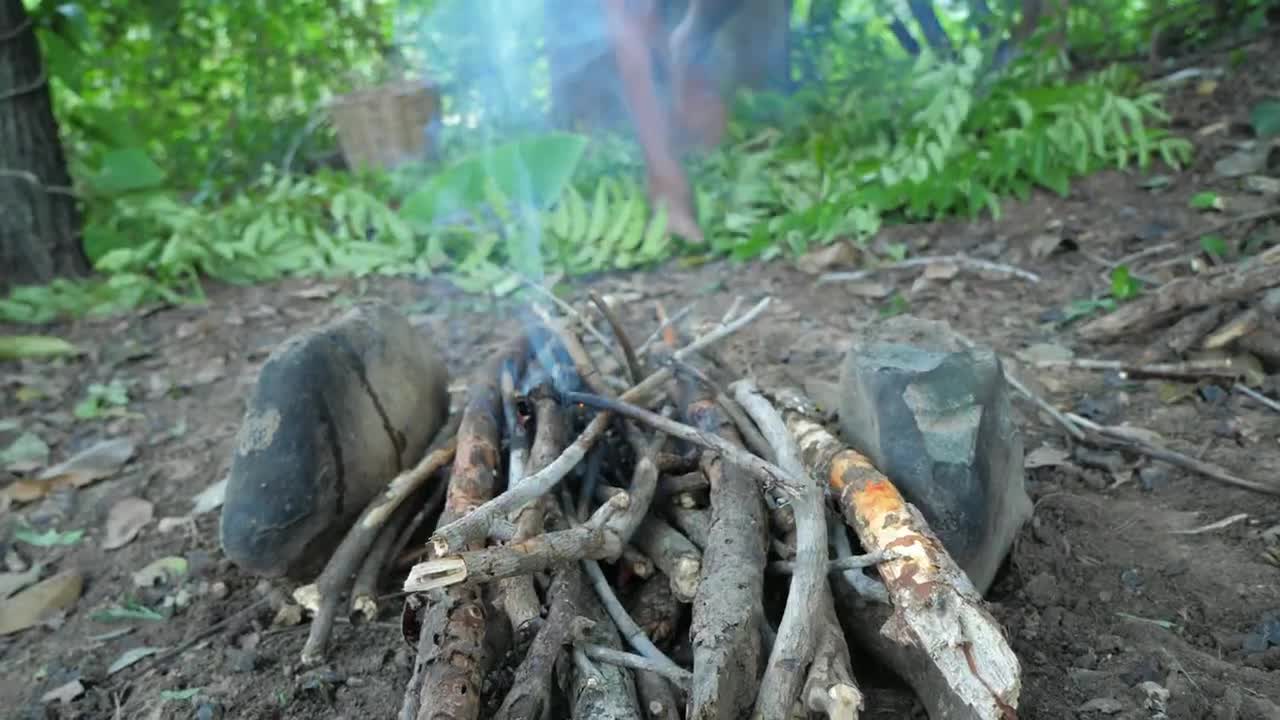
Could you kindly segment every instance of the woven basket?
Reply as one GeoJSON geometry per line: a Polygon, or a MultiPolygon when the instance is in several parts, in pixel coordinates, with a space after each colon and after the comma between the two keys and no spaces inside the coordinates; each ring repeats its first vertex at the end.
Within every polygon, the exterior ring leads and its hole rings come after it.
{"type": "Polygon", "coordinates": [[[406,161],[426,159],[435,150],[429,143],[427,129],[440,113],[440,98],[435,89],[421,82],[400,81],[356,91],[335,98],[330,104],[330,111],[344,158],[351,169],[390,169],[406,161]]]}

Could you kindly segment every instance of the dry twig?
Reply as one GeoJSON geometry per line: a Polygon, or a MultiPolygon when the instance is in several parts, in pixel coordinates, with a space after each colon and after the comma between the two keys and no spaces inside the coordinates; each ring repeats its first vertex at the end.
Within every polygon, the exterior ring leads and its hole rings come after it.
{"type": "Polygon", "coordinates": [[[1081,337],[1094,341],[1118,337],[1152,328],[1193,311],[1215,304],[1246,299],[1263,290],[1280,285],[1280,273],[1276,273],[1276,265],[1280,264],[1280,247],[1272,248],[1253,258],[1246,264],[1221,266],[1197,276],[1179,278],[1166,283],[1153,291],[1124,304],[1113,312],[1090,321],[1079,328],[1081,337]]]}
{"type": "Polygon", "coordinates": [[[1280,485],[1242,478],[1215,464],[1194,458],[1155,443],[1146,438],[1147,433],[1128,428],[1101,425],[1071,412],[1068,417],[1089,431],[1090,441],[1101,446],[1135,451],[1157,460],[1192,471],[1225,484],[1272,495],[1280,495],[1280,485]]]}
{"type": "Polygon", "coordinates": [[[386,491],[370,503],[330,557],[324,569],[315,582],[298,588],[294,594],[295,600],[315,613],[301,657],[303,665],[315,665],[324,659],[340,599],[349,588],[353,578],[387,521],[407,498],[416,493],[429,477],[453,460],[460,418],[456,415],[441,429],[432,445],[417,465],[391,480],[386,491]]]}
{"type": "MultiPolygon", "coordinates": [[[[831,603],[826,575],[828,567],[827,531],[823,488],[814,481],[804,469],[795,442],[788,433],[782,418],[753,382],[742,379],[731,386],[734,396],[768,440],[781,467],[788,472],[788,481],[796,480],[803,483],[790,489],[794,500],[790,505],[796,522],[796,558],[784,612],[757,696],[754,715],[763,718],[783,717],[798,697],[814,653],[816,642],[813,619],[819,615],[824,603],[831,603]]],[[[844,676],[850,676],[846,649],[844,676]]]]}
{"type": "MultiPolygon", "coordinates": [[[[468,514],[438,528],[431,541],[437,556],[443,556],[456,551],[471,542],[482,539],[491,532],[496,520],[555,488],[562,478],[585,457],[587,451],[604,431],[610,419],[610,413],[599,413],[588,425],[577,439],[553,462],[541,471],[531,474],[519,485],[511,487],[494,499],[477,507],[468,514]]],[[[766,298],[740,318],[695,341],[675,354],[679,359],[722,340],[748,324],[762,313],[771,299],[766,298]]],[[[648,396],[672,378],[670,368],[663,368],[649,375],[645,380],[622,395],[621,400],[632,402],[648,396]]]]}
{"type": "Polygon", "coordinates": [[[887,264],[874,268],[856,271],[827,273],[818,278],[818,285],[844,281],[848,282],[864,280],[882,272],[899,270],[939,264],[950,264],[969,267],[974,269],[1012,275],[1032,283],[1038,283],[1042,280],[1039,275],[1011,265],[978,259],[964,255],[941,255],[912,258],[887,264]]]}

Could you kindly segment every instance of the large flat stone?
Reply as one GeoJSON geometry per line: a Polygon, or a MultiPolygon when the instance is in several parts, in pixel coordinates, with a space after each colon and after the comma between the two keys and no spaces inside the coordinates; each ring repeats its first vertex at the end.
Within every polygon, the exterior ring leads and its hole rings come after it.
{"type": "Polygon", "coordinates": [[[838,423],[845,440],[868,457],[922,513],[950,553],[982,593],[987,590],[1021,526],[1030,518],[1031,508],[1023,473],[1023,442],[1013,420],[1008,392],[998,357],[988,348],[967,349],[946,324],[901,314],[870,327],[850,348],[841,370],[838,423]]]}

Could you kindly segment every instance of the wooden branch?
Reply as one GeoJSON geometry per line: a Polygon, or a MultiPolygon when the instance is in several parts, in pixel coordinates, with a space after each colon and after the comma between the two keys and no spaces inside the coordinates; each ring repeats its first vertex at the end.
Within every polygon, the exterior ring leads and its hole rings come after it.
{"type": "MultiPolygon", "coordinates": [[[[883,582],[872,578],[854,567],[839,571],[838,576],[843,579],[861,600],[884,605],[890,605],[890,598],[883,582]]],[[[829,521],[830,544],[837,558],[837,563],[851,560],[860,557],[869,557],[854,555],[848,533],[848,527],[839,515],[835,515],[838,524],[829,521]]],[[[883,560],[877,560],[877,565],[883,560]]]]}
{"type": "Polygon", "coordinates": [[[692,673],[682,668],[678,671],[655,662],[641,655],[630,653],[599,645],[591,644],[583,640],[580,645],[586,655],[593,660],[604,663],[657,674],[676,684],[680,688],[687,690],[692,673]]]}
{"type": "Polygon", "coordinates": [[[1105,447],[1134,451],[1163,462],[1192,471],[1224,484],[1271,495],[1280,495],[1280,484],[1263,482],[1240,477],[1215,464],[1195,458],[1147,440],[1143,431],[1122,426],[1104,426],[1070,412],[1067,417],[1087,430],[1089,443],[1105,447]]]}
{"type": "Polygon", "coordinates": [[[315,613],[301,656],[302,664],[309,666],[323,662],[340,598],[349,588],[354,575],[378,536],[382,527],[406,498],[413,494],[434,474],[453,460],[460,417],[456,415],[447,422],[417,465],[391,480],[386,491],[371,501],[331,556],[321,574],[315,582],[297,589],[293,595],[299,603],[315,613]]]}
{"type": "MultiPolygon", "coordinates": [[[[555,488],[563,477],[582,460],[587,451],[604,431],[610,419],[610,413],[601,413],[595,417],[579,437],[562,455],[544,469],[529,476],[523,482],[476,508],[468,514],[438,528],[431,541],[437,556],[444,556],[488,535],[496,520],[555,488]]],[[[761,314],[771,301],[766,297],[750,311],[730,324],[720,327],[675,354],[682,359],[729,336],[748,324],[761,314]]],[[[673,377],[670,368],[662,368],[622,395],[621,399],[627,402],[639,400],[659,389],[673,377]]]]}
{"type": "Polygon", "coordinates": [[[705,550],[707,546],[711,522],[711,514],[709,510],[696,508],[673,507],[668,509],[668,514],[675,525],[691,542],[701,550],[705,550]]]}
{"type": "MultiPolygon", "coordinates": [[[[428,597],[444,611],[427,614],[437,624],[429,629],[437,640],[434,656],[428,659],[420,694],[419,720],[475,720],[479,715],[482,684],[492,658],[485,640],[488,608],[478,586],[467,584],[432,593],[428,597]]],[[[511,366],[515,377],[521,376],[528,347],[522,338],[482,367],[478,378],[472,382],[458,435],[457,450],[441,520],[442,524],[462,516],[491,497],[495,489],[499,458],[502,400],[498,383],[503,368],[511,366]]]]}
{"type": "Polygon", "coordinates": [[[593,290],[589,293],[590,298],[604,317],[612,330],[621,348],[626,364],[630,381],[632,385],[643,379],[643,369],[627,333],[613,310],[598,293],[593,290]]]}
{"type": "Polygon", "coordinates": [[[587,523],[567,529],[538,535],[522,541],[500,546],[492,546],[420,563],[412,568],[403,588],[409,592],[422,592],[463,583],[476,584],[540,572],[555,567],[586,559],[616,558],[622,550],[617,536],[606,528],[609,518],[626,507],[630,496],[620,491],[597,510],[587,523]]]}
{"type": "MultiPolygon", "coordinates": [[[[703,473],[709,479],[711,498],[711,524],[703,560],[703,574],[693,603],[690,637],[693,648],[693,673],[687,717],[693,720],[747,717],[755,700],[762,663],[760,615],[758,608],[763,591],[763,570],[767,556],[767,525],[764,498],[759,486],[739,466],[728,463],[720,453],[704,453],[701,464],[703,473]]],[[[686,383],[682,388],[685,397],[683,417],[703,435],[716,438],[721,445],[741,450],[741,437],[704,390],[686,383]]]]}
{"type": "Polygon", "coordinates": [[[808,672],[801,695],[805,708],[813,712],[822,713],[832,720],[856,720],[864,706],[864,698],[853,677],[848,644],[835,612],[830,584],[825,582],[826,588],[821,597],[817,615],[813,619],[813,632],[817,640],[812,664],[808,667],[808,672]]]}
{"type": "Polygon", "coordinates": [[[696,594],[702,567],[702,554],[697,546],[673,527],[653,515],[644,518],[632,539],[639,548],[669,580],[672,590],[681,602],[691,602],[696,594]]]}
{"type": "Polygon", "coordinates": [[[824,600],[830,603],[827,581],[828,557],[826,518],[823,487],[806,472],[799,456],[799,450],[789,434],[782,418],[753,382],[744,379],[731,385],[734,396],[758,427],[772,448],[779,465],[788,472],[788,478],[802,483],[789,489],[795,500],[790,504],[796,523],[796,558],[783,615],[757,696],[754,716],[765,718],[784,717],[799,695],[812,659],[816,642],[813,619],[820,614],[824,600]]]}
{"type": "Polygon", "coordinates": [[[1204,377],[1237,377],[1246,372],[1231,357],[1170,363],[1133,364],[1122,361],[1091,359],[1046,360],[1039,361],[1034,365],[1039,368],[1064,367],[1085,370],[1117,371],[1124,376],[1148,376],[1198,379],[1204,377]]]}
{"type": "Polygon", "coordinates": [[[848,272],[834,272],[821,275],[816,282],[820,285],[835,282],[846,282],[863,280],[885,271],[899,270],[937,264],[944,264],[970,267],[978,270],[994,272],[1011,275],[1032,283],[1039,283],[1042,279],[1034,273],[1010,265],[983,260],[963,255],[941,255],[906,259],[871,269],[848,272]]]}
{"type": "Polygon", "coordinates": [[[914,506],[907,504],[893,484],[864,457],[844,445],[821,426],[792,411],[787,417],[787,428],[797,440],[805,466],[826,480],[846,520],[869,552],[893,552],[895,556],[879,566],[880,572],[893,603],[893,614],[880,631],[894,648],[887,659],[912,687],[934,717],[1004,720],[1015,717],[1021,689],[1020,666],[998,623],[990,614],[973,585],[947,552],[914,506]]]}
{"type": "Polygon", "coordinates": [[[546,622],[542,623],[533,639],[523,660],[517,668],[513,682],[494,720],[523,720],[549,717],[552,702],[554,671],[558,658],[568,655],[565,647],[569,639],[570,622],[582,612],[582,600],[586,595],[579,568],[572,564],[557,570],[548,592],[549,606],[546,622]]]}
{"type": "MultiPolygon", "coordinates": [[[[595,598],[588,597],[583,601],[585,616],[570,621],[571,634],[575,639],[575,656],[585,661],[577,663],[579,670],[572,679],[573,697],[572,718],[584,720],[599,720],[603,718],[622,720],[641,720],[632,674],[627,668],[616,664],[595,664],[588,661],[587,648],[593,646],[600,652],[612,651],[618,655],[609,654],[612,660],[629,654],[619,652],[618,632],[595,598]]],[[[656,666],[667,672],[674,672],[659,662],[656,666]]]]}
{"type": "MultiPolygon", "coordinates": [[[[685,606],[679,603],[671,590],[669,581],[660,574],[656,574],[640,585],[637,591],[630,597],[626,607],[630,615],[656,646],[667,647],[675,635],[684,615],[685,606]]],[[[660,674],[638,671],[635,675],[637,692],[647,717],[678,719],[684,704],[678,697],[674,686],[660,674]]]]}
{"type": "MultiPolygon", "coordinates": [[[[650,441],[645,441],[639,428],[632,423],[626,423],[626,437],[636,453],[636,463],[634,468],[630,487],[627,492],[632,501],[627,508],[613,517],[609,523],[609,528],[621,543],[631,542],[646,516],[657,490],[658,470],[655,459],[665,443],[665,436],[659,435],[650,441]]],[[[599,491],[610,496],[615,493],[617,489],[600,486],[599,491]]],[[[650,560],[657,560],[652,555],[648,555],[650,560]]],[[[640,551],[648,553],[641,546],[640,551]]]]}
{"type": "MultiPolygon", "coordinates": [[[[534,402],[534,417],[535,435],[525,467],[526,471],[536,472],[546,467],[561,453],[567,443],[568,429],[564,414],[556,400],[543,396],[534,402]]],[[[521,575],[500,580],[497,589],[500,602],[516,634],[518,644],[536,635],[542,622],[541,603],[530,575],[521,575]]],[[[523,506],[512,518],[515,529],[511,542],[521,542],[542,533],[544,524],[544,497],[523,506]]],[[[524,475],[512,472],[508,478],[508,484],[518,484],[524,480],[524,475]]]]}
{"type": "Polygon", "coordinates": [[[627,644],[641,654],[653,660],[677,668],[681,667],[673,661],[647,637],[644,631],[628,613],[612,589],[597,562],[593,560],[584,560],[581,565],[600,602],[627,644]]]}
{"type": "Polygon", "coordinates": [[[1215,304],[1247,299],[1261,291],[1280,285],[1280,247],[1275,247],[1243,263],[1220,266],[1200,275],[1175,279],[1144,295],[1124,304],[1112,312],[1092,320],[1080,327],[1079,332],[1084,339],[1097,341],[1116,338],[1150,329],[1193,311],[1215,304]]]}
{"type": "MultiPolygon", "coordinates": [[[[566,400],[579,403],[618,414],[646,424],[664,433],[715,452],[728,462],[746,471],[758,480],[766,491],[776,491],[789,499],[793,498],[793,488],[800,486],[802,481],[789,479],[785,470],[749,452],[741,445],[726,440],[718,435],[710,433],[639,407],[622,400],[617,400],[587,393],[570,392],[564,393],[566,400]]],[[[740,437],[735,430],[733,435],[740,437]]]]}
{"type": "MultiPolygon", "coordinates": [[[[884,553],[869,553],[831,559],[828,564],[827,573],[841,573],[851,570],[861,569],[878,565],[886,560],[890,556],[884,553]]],[[[796,563],[792,561],[773,561],[766,568],[768,572],[778,574],[791,574],[795,572],[796,563]]]]}
{"type": "Polygon", "coordinates": [[[388,522],[380,529],[375,540],[361,563],[352,586],[348,619],[354,622],[361,620],[372,621],[377,619],[377,604],[376,600],[379,581],[388,558],[404,527],[409,524],[417,509],[411,501],[399,507],[388,522]]]}

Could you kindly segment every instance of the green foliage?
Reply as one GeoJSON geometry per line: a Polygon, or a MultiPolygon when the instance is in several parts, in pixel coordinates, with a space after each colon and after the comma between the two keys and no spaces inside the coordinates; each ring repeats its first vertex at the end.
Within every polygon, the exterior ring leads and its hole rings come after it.
{"type": "Polygon", "coordinates": [[[1207,235],[1200,238],[1200,244],[1202,249],[1208,254],[1218,260],[1222,260],[1228,255],[1229,251],[1227,243],[1225,239],[1218,235],[1207,235]]]}
{"type": "Polygon", "coordinates": [[[1256,135],[1260,138],[1265,139],[1280,135],[1280,100],[1266,100],[1255,105],[1250,112],[1250,122],[1256,135]]]}
{"type": "MultiPolygon", "coordinates": [[[[642,267],[692,250],[669,236],[664,210],[653,211],[639,178],[642,166],[631,143],[559,133],[507,135],[485,150],[497,127],[520,127],[528,119],[547,94],[544,66],[529,60],[536,48],[505,48],[503,58],[523,58],[513,76],[481,36],[452,36],[445,30],[469,12],[465,3],[420,2],[395,13],[385,1],[345,5],[234,3],[199,7],[188,0],[145,10],[118,1],[90,7],[41,3],[37,14],[77,184],[86,201],[85,248],[100,278],[17,289],[0,302],[0,319],[39,324],[64,315],[104,314],[146,303],[201,302],[203,278],[246,284],[288,276],[449,273],[464,290],[506,293],[519,285],[512,273],[539,278],[548,268],[575,274],[642,267]],[[445,113],[467,118],[448,133],[473,139],[445,165],[416,163],[387,174],[286,171],[300,147],[322,152],[334,146],[323,120],[324,102],[359,78],[380,81],[396,68],[390,41],[393,14],[434,63],[447,56],[455,64],[432,71],[447,91],[445,113]],[[509,97],[514,75],[529,81],[527,97],[509,97]]],[[[1076,78],[1053,53],[1024,53],[1000,72],[963,18],[939,15],[958,48],[954,58],[909,57],[888,32],[888,2],[815,1],[796,5],[795,19],[823,32],[800,40],[797,63],[806,85],[793,97],[743,94],[731,123],[729,143],[695,162],[696,203],[709,243],[696,251],[743,260],[799,254],[839,239],[866,240],[887,223],[999,212],[1001,200],[1040,188],[1066,195],[1073,178],[1105,167],[1147,167],[1157,158],[1176,168],[1190,157],[1190,144],[1167,133],[1159,97],[1118,67],[1076,78]]],[[[1123,47],[1103,30],[1132,34],[1148,19],[1139,3],[1072,11],[1072,36],[1123,47]]],[[[1260,135],[1269,127],[1265,107],[1252,120],[1260,135]]],[[[502,13],[502,6],[487,1],[477,13],[502,13]]],[[[901,260],[906,247],[887,250],[901,260]]]]}
{"type": "Polygon", "coordinates": [[[1129,268],[1125,264],[1115,267],[1111,274],[1111,296],[1118,301],[1123,301],[1133,298],[1141,292],[1141,283],[1131,275],[1129,268]]]}
{"type": "Polygon", "coordinates": [[[62,532],[52,528],[43,532],[39,532],[25,523],[14,530],[14,539],[21,542],[40,547],[68,546],[77,544],[83,537],[85,530],[79,529],[62,532]]]}
{"type": "Polygon", "coordinates": [[[970,47],[956,64],[933,64],[923,57],[893,92],[873,86],[843,97],[829,95],[814,99],[806,112],[814,119],[748,138],[714,156],[704,166],[699,186],[724,189],[713,202],[713,215],[725,218],[714,243],[737,257],[771,256],[785,250],[799,252],[839,237],[866,238],[888,219],[927,220],[951,214],[999,213],[1000,196],[1024,197],[1036,186],[1066,195],[1072,178],[1106,167],[1148,166],[1156,157],[1175,167],[1189,159],[1191,144],[1158,128],[1168,120],[1155,94],[1142,91],[1130,77],[1115,68],[1082,81],[1063,81],[1038,58],[1027,59],[988,87],[981,87],[981,56],[970,47]]]}
{"type": "Polygon", "coordinates": [[[1198,192],[1190,198],[1189,205],[1192,209],[1204,211],[1207,210],[1222,210],[1224,206],[1222,198],[1217,193],[1210,191],[1198,192]]]}
{"type": "Polygon", "coordinates": [[[81,352],[75,345],[59,337],[40,335],[0,335],[0,361],[8,360],[57,357],[77,354],[81,352]]]}
{"type": "Polygon", "coordinates": [[[86,397],[77,404],[73,411],[74,416],[81,419],[92,419],[120,414],[129,403],[128,389],[121,380],[114,380],[107,384],[93,383],[88,386],[86,397]]]}
{"type": "Polygon", "coordinates": [[[204,2],[184,0],[142,4],[122,1],[57,3],[41,0],[33,10],[54,91],[60,123],[70,145],[74,175],[100,191],[115,192],[164,174],[173,188],[219,194],[256,174],[264,163],[280,162],[291,147],[305,140],[313,116],[333,94],[348,89],[357,78],[377,79],[385,70],[394,4],[379,0],[356,3],[322,3],[204,2]],[[98,175],[105,168],[130,170],[123,177],[114,171],[98,175]]]}

